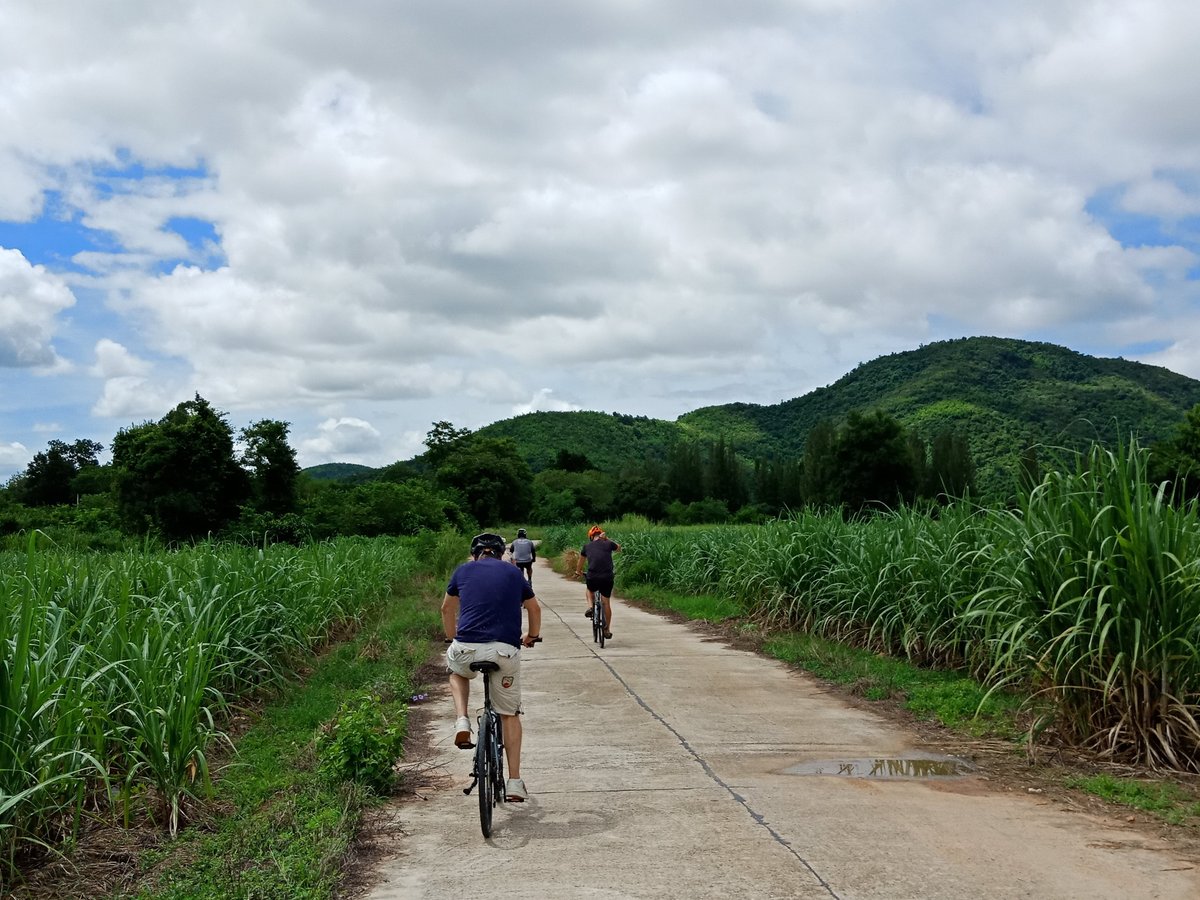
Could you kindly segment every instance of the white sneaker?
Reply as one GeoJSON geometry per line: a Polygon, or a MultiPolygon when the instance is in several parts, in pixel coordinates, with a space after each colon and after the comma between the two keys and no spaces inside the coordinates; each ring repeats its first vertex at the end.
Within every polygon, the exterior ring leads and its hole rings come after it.
{"type": "Polygon", "coordinates": [[[456,732],[454,740],[455,745],[460,749],[470,749],[475,746],[471,739],[471,727],[469,718],[465,716],[459,716],[456,721],[456,732]]]}
{"type": "Polygon", "coordinates": [[[518,778],[511,778],[506,780],[506,800],[509,802],[522,802],[528,799],[529,795],[522,779],[518,778]]]}

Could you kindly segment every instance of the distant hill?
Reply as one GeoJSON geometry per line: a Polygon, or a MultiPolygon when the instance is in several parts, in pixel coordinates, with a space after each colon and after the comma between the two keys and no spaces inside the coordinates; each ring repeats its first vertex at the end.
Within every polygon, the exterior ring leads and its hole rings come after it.
{"type": "Polygon", "coordinates": [[[916,350],[881,357],[858,367],[829,386],[776,405],[730,404],[699,409],[680,417],[678,423],[699,434],[714,436],[723,432],[741,453],[752,456],[801,454],[808,433],[819,420],[842,421],[850,411],[883,410],[929,441],[941,430],[952,429],[967,437],[980,471],[980,486],[1002,489],[1021,450],[1032,445],[1079,447],[1094,439],[1106,443],[1135,434],[1144,444],[1171,436],[1187,411],[1200,401],[1200,382],[1166,369],[1126,360],[1091,357],[1053,344],[987,337],[974,337],[928,344],[916,350]]]}
{"type": "Polygon", "coordinates": [[[616,473],[629,464],[640,465],[648,459],[664,460],[669,446],[680,438],[684,432],[677,423],[645,417],[587,411],[568,412],[536,412],[497,422],[479,429],[478,433],[485,436],[512,438],[535,473],[551,466],[560,450],[585,455],[596,468],[616,473]]]}
{"type": "Polygon", "coordinates": [[[315,480],[324,481],[355,481],[366,480],[373,476],[378,470],[362,465],[350,463],[326,463],[302,469],[302,473],[315,480]]]}
{"type": "MultiPolygon", "coordinates": [[[[736,403],[700,408],[671,421],[589,411],[532,413],[486,425],[478,434],[513,439],[535,473],[551,466],[560,450],[585,455],[597,468],[614,473],[665,458],[669,447],[678,440],[714,441],[721,437],[745,459],[800,456],[811,428],[823,419],[840,423],[852,411],[882,410],[928,441],[947,428],[967,438],[979,471],[979,486],[985,494],[1008,490],[1018,454],[1029,446],[1078,447],[1094,439],[1107,443],[1136,434],[1144,444],[1172,436],[1187,411],[1200,402],[1200,381],[1160,368],[1122,359],[1096,358],[1054,344],[988,337],[973,337],[934,343],[863,363],[831,385],[775,405],[736,403]]],[[[367,467],[332,464],[304,471],[334,471],[313,477],[362,477],[367,467]]]]}

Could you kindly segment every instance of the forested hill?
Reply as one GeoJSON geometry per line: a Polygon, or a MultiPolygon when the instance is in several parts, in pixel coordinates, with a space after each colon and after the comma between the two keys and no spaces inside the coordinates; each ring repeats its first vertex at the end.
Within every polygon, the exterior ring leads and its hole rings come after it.
{"type": "Polygon", "coordinates": [[[376,470],[367,466],[350,463],[328,463],[306,468],[304,471],[309,477],[319,481],[350,481],[360,478],[370,477],[376,470]]]}
{"type": "Polygon", "coordinates": [[[648,459],[664,460],[668,447],[684,433],[677,423],[643,417],[587,411],[569,412],[540,412],[527,414],[491,424],[478,431],[482,436],[512,438],[535,472],[552,467],[560,450],[584,456],[595,468],[616,473],[629,464],[641,465],[648,459]]]}
{"type": "Polygon", "coordinates": [[[746,458],[800,455],[810,429],[822,419],[840,423],[850,411],[883,410],[928,440],[948,428],[967,438],[984,482],[1011,471],[1012,460],[1023,448],[1034,445],[1073,446],[1094,438],[1106,443],[1135,432],[1145,443],[1169,437],[1191,407],[1200,402],[1200,381],[1161,368],[1126,360],[1091,357],[1053,344],[987,337],[975,337],[928,344],[916,350],[892,354],[864,363],[831,385],[773,406],[737,403],[698,409],[673,422],[598,412],[553,412],[528,414],[486,426],[479,433],[513,438],[535,472],[550,466],[559,450],[585,454],[596,467],[616,473],[626,464],[641,465],[647,458],[664,458],[666,446],[677,439],[724,440],[746,458]]]}
{"type": "Polygon", "coordinates": [[[1200,402],[1200,381],[1161,368],[1126,360],[1093,357],[1051,344],[998,338],[974,337],[935,343],[864,363],[831,385],[777,405],[732,404],[698,409],[677,420],[693,432],[709,435],[723,434],[743,455],[799,454],[810,429],[821,420],[841,421],[850,411],[882,410],[928,440],[947,428],[966,436],[984,481],[1000,467],[1008,471],[1012,456],[1031,445],[1076,446],[1093,438],[1107,443],[1135,432],[1144,443],[1171,437],[1188,409],[1200,402]]]}
{"type": "MultiPolygon", "coordinates": [[[[822,419],[840,424],[851,411],[882,410],[928,441],[947,428],[966,438],[977,465],[980,488],[997,488],[1009,483],[1017,455],[1028,446],[1078,446],[1095,438],[1106,444],[1135,432],[1144,444],[1171,437],[1189,409],[1200,402],[1200,381],[1161,368],[1126,360],[1091,357],[1053,344],[987,337],[974,337],[928,344],[916,350],[892,354],[864,363],[831,385],[775,405],[736,403],[697,409],[672,422],[639,416],[586,411],[532,413],[496,422],[479,429],[480,436],[512,438],[535,473],[555,466],[560,452],[586,457],[593,467],[615,474],[667,456],[667,448],[682,439],[706,443],[721,439],[744,458],[798,458],[811,429],[822,419]]],[[[335,471],[332,465],[318,468],[325,477],[363,476],[361,472],[335,471]]]]}

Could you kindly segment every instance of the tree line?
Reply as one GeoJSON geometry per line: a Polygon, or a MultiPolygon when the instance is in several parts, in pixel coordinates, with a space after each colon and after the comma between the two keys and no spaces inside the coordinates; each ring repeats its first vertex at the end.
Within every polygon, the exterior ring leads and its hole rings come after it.
{"type": "MultiPolygon", "coordinates": [[[[721,437],[711,441],[679,440],[667,448],[666,458],[628,462],[616,472],[601,470],[583,453],[560,448],[549,465],[535,473],[512,438],[487,436],[441,421],[432,424],[421,456],[376,470],[357,480],[321,482],[303,476],[288,438],[290,423],[265,418],[235,432],[227,416],[197,394],[158,420],[120,430],[112,442],[112,462],[100,464],[103,445],[91,440],[53,441],[0,490],[0,535],[40,528],[68,527],[93,534],[95,542],[117,544],[131,536],[153,535],[170,544],[212,536],[249,542],[280,539],[295,542],[341,535],[413,534],[447,527],[465,529],[503,523],[556,524],[598,520],[632,514],[671,524],[761,521],[805,507],[842,510],[849,517],[921,502],[931,507],[974,494],[975,466],[966,438],[947,429],[928,442],[882,411],[851,412],[843,422],[821,421],[810,430],[800,456],[744,459],[721,437]]],[[[1200,404],[1188,413],[1176,436],[1152,447],[1151,471],[1181,498],[1200,496],[1200,404]]],[[[1021,458],[1019,478],[1037,479],[1040,463],[1032,449],[1021,458]]]]}

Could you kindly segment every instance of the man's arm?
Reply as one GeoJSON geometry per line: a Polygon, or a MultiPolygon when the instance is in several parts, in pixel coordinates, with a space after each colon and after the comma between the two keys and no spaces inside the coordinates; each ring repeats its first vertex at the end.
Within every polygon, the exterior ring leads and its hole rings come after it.
{"type": "Polygon", "coordinates": [[[540,637],[541,625],[541,612],[540,605],[536,597],[532,597],[524,601],[523,605],[527,613],[528,619],[528,630],[522,640],[523,646],[530,647],[534,644],[534,639],[540,637]]]}
{"type": "Polygon", "coordinates": [[[448,639],[454,639],[457,629],[457,620],[461,598],[448,593],[444,595],[441,607],[441,613],[444,636],[448,639]]]}

